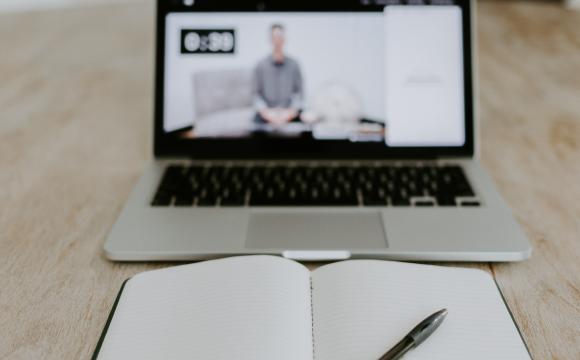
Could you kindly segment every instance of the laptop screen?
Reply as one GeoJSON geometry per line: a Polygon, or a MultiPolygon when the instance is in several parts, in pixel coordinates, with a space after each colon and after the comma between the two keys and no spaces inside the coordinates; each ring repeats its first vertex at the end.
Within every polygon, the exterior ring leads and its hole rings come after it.
{"type": "Polygon", "coordinates": [[[253,10],[190,0],[181,0],[160,7],[163,36],[160,40],[161,80],[158,84],[158,124],[155,144],[197,144],[196,150],[204,152],[203,144],[224,153],[247,153],[261,158],[260,152],[319,155],[323,157],[334,148],[341,153],[353,152],[363,158],[366,153],[387,154],[397,149],[466,149],[471,115],[466,109],[467,88],[465,61],[465,12],[456,0],[410,1],[360,1],[327,9],[300,7],[273,7],[263,3],[256,4],[253,10]]]}

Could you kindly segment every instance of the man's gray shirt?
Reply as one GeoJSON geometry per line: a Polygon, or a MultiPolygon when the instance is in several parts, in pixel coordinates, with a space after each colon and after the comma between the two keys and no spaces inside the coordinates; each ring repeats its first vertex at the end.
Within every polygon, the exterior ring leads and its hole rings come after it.
{"type": "Polygon", "coordinates": [[[303,83],[300,68],[297,62],[291,58],[285,57],[284,62],[280,63],[275,62],[272,56],[271,55],[259,62],[254,71],[253,87],[255,100],[254,105],[257,111],[267,108],[271,108],[278,107],[299,110],[303,108],[303,83]]]}

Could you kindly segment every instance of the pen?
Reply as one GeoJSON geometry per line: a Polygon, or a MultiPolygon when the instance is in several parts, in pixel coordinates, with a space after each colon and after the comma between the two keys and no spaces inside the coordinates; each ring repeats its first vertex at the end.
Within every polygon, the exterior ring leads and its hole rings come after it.
{"type": "Polygon", "coordinates": [[[418,346],[438,328],[443,321],[447,314],[447,309],[443,309],[426,318],[409,332],[404,338],[382,356],[379,360],[394,360],[399,359],[410,350],[418,346]]]}

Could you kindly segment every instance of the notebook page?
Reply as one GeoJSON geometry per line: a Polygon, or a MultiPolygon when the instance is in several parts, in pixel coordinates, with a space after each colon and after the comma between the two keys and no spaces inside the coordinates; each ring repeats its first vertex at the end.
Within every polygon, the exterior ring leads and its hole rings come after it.
{"type": "Polygon", "coordinates": [[[427,316],[443,308],[447,308],[449,312],[439,329],[420,346],[408,353],[404,359],[454,360],[475,359],[530,359],[527,351],[491,276],[481,270],[453,268],[382,261],[355,260],[332,264],[320,268],[312,273],[315,360],[335,359],[377,359],[427,316]]]}
{"type": "Polygon", "coordinates": [[[311,359],[313,354],[310,291],[310,273],[305,267],[293,261],[269,256],[246,256],[212,261],[147,272],[138,275],[127,282],[97,359],[311,359]]]}

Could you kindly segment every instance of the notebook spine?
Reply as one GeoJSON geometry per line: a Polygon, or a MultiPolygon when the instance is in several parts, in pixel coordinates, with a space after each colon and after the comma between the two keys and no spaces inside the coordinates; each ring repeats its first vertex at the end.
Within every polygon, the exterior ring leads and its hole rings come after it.
{"type": "Polygon", "coordinates": [[[314,289],[313,287],[312,276],[309,276],[310,284],[310,297],[311,321],[312,351],[312,356],[313,360],[315,360],[316,356],[315,346],[316,346],[314,335],[314,314],[313,293],[314,289]]]}

